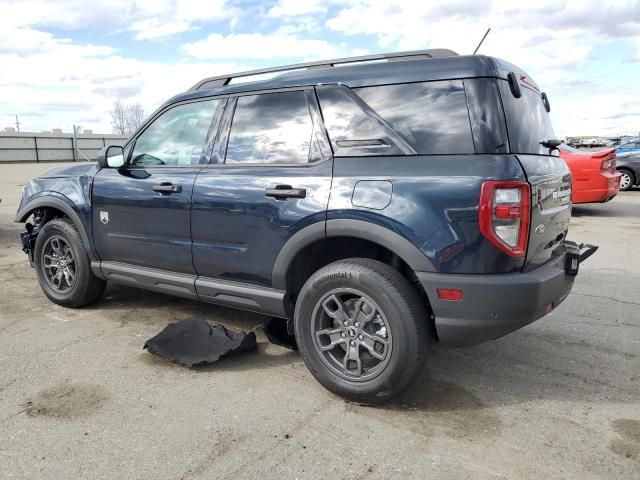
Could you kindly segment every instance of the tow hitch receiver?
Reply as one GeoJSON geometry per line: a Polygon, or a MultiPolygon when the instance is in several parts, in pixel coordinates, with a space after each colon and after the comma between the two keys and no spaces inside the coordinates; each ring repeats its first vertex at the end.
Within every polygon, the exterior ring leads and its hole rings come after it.
{"type": "Polygon", "coordinates": [[[577,275],[579,269],[579,265],[595,253],[598,247],[590,244],[578,244],[572,241],[565,241],[564,244],[566,248],[565,265],[565,270],[567,274],[573,276],[577,275]]]}

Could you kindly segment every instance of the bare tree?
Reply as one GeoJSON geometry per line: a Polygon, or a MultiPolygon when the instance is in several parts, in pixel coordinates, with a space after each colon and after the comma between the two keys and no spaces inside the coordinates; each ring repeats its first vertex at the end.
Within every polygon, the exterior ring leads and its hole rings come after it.
{"type": "Polygon", "coordinates": [[[113,107],[111,113],[111,120],[113,131],[118,134],[123,135],[127,135],[126,114],[126,106],[122,101],[118,100],[113,104],[113,107]]]}
{"type": "Polygon", "coordinates": [[[144,111],[141,105],[136,103],[136,104],[129,105],[118,99],[113,105],[111,112],[111,122],[114,133],[127,136],[133,133],[144,121],[144,111]]]}
{"type": "Polygon", "coordinates": [[[144,111],[141,105],[136,103],[127,107],[126,112],[127,113],[126,117],[127,127],[128,131],[127,134],[131,134],[141,126],[145,118],[144,111]]]}

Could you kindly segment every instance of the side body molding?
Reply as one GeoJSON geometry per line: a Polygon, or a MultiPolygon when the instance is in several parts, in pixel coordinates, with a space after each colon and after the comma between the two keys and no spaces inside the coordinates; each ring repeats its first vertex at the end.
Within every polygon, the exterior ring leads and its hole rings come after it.
{"type": "Polygon", "coordinates": [[[98,260],[98,256],[94,250],[84,222],[74,208],[64,201],[62,196],[58,194],[47,194],[36,198],[28,202],[22,206],[17,213],[15,219],[16,222],[25,222],[34,209],[48,207],[55,208],[61,211],[70,218],[78,230],[87,254],[92,261],[98,260]]]}
{"type": "Polygon", "coordinates": [[[370,241],[386,248],[395,253],[415,271],[428,272],[435,272],[436,270],[425,254],[415,245],[398,233],[377,224],[360,220],[348,219],[334,219],[326,221],[326,228],[324,222],[316,223],[301,230],[290,238],[277,256],[272,275],[272,284],[274,289],[286,290],[286,275],[288,267],[297,254],[310,244],[324,238],[339,237],[352,237],[370,241]]]}

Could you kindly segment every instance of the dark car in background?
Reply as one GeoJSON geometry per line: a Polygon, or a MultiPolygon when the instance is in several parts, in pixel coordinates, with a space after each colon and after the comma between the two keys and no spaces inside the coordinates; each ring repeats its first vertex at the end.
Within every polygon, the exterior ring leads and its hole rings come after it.
{"type": "Polygon", "coordinates": [[[617,146],[615,150],[617,155],[636,153],[640,154],[640,139],[628,142],[627,142],[617,146]]]}
{"type": "Polygon", "coordinates": [[[640,185],[640,150],[639,152],[635,152],[619,154],[616,157],[616,167],[622,176],[620,182],[620,190],[626,191],[636,186],[640,185]]]}
{"type": "Polygon", "coordinates": [[[448,50],[431,50],[316,62],[203,79],[188,91],[171,98],[132,135],[125,147],[107,147],[95,165],[76,165],[52,170],[27,183],[15,221],[31,220],[22,236],[23,247],[33,262],[41,288],[54,303],[77,308],[98,300],[108,281],[263,313],[286,319],[306,365],[319,382],[333,392],[360,403],[379,403],[394,396],[419,373],[433,339],[452,346],[472,345],[503,336],[551,312],[569,295],[580,263],[596,249],[567,241],[571,209],[571,176],[566,164],[557,156],[548,98],[525,72],[508,62],[480,55],[460,56],[448,50]],[[272,79],[235,83],[262,73],[282,73],[272,79]]]}

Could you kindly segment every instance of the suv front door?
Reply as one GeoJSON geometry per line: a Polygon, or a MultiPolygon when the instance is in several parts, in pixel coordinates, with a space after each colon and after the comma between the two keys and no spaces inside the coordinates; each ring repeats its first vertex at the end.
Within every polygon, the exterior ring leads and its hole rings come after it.
{"type": "Polygon", "coordinates": [[[313,88],[243,95],[230,99],[221,122],[211,166],[199,173],[194,187],[192,213],[193,259],[199,278],[196,283],[198,294],[205,299],[214,299],[218,293],[216,281],[227,280],[271,287],[271,274],[277,254],[289,238],[303,227],[316,223],[324,225],[331,183],[332,159],[330,147],[322,123],[313,88]]]}
{"type": "Polygon", "coordinates": [[[102,270],[108,276],[112,268],[119,275],[124,275],[121,263],[187,274],[194,274],[191,252],[191,230],[190,226],[191,196],[197,172],[208,163],[214,137],[213,126],[215,113],[223,100],[209,100],[180,104],[171,107],[162,113],[140,133],[136,139],[127,163],[119,169],[102,169],[95,177],[93,188],[93,230],[95,245],[102,262],[102,270]]]}

